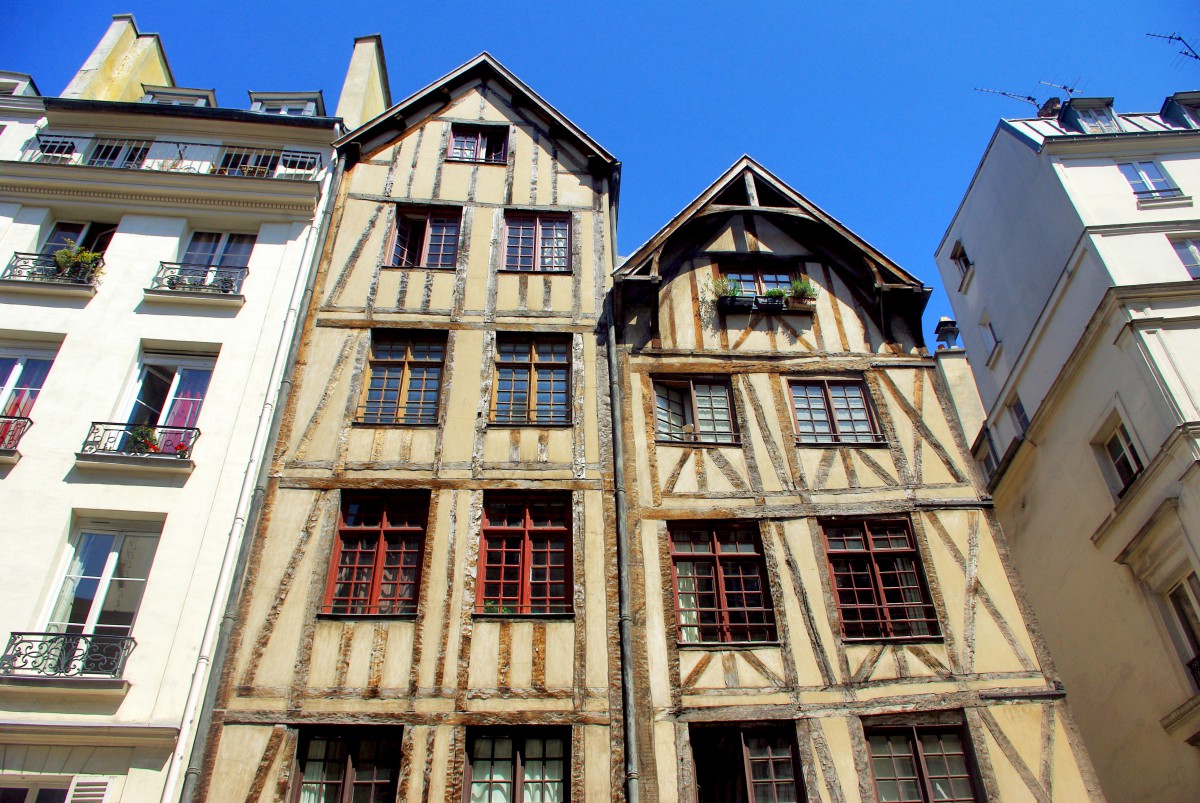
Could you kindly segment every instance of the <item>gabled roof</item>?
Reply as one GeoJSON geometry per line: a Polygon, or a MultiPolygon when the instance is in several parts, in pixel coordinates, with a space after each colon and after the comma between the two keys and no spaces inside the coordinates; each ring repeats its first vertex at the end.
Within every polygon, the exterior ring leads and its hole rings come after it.
{"type": "Polygon", "coordinates": [[[400,101],[378,116],[333,143],[336,148],[347,151],[352,160],[357,157],[355,151],[369,150],[410,127],[409,116],[434,103],[447,101],[455,89],[471,81],[483,79],[497,82],[552,124],[551,133],[557,136],[567,136],[578,144],[589,158],[589,167],[594,171],[602,164],[609,173],[618,171],[620,163],[606,150],[574,123],[542,98],[486,51],[411,95],[400,101]]]}
{"type": "Polygon", "coordinates": [[[711,185],[628,258],[613,274],[619,279],[641,275],[651,275],[657,271],[657,262],[654,258],[672,236],[698,219],[716,214],[752,213],[805,220],[822,225],[861,252],[878,289],[923,289],[922,282],[907,272],[852,231],[789,186],[748,155],[743,155],[711,185]]]}

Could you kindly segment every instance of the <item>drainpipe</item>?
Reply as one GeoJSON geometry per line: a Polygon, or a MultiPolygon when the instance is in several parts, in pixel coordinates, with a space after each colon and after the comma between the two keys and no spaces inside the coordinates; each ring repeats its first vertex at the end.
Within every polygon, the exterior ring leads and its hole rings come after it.
{"type": "Polygon", "coordinates": [[[627,803],[639,803],[638,745],[634,701],[631,617],[632,603],[630,593],[629,547],[627,542],[625,480],[623,448],[622,401],[619,378],[616,334],[615,296],[618,291],[615,287],[609,292],[606,305],[607,329],[607,355],[609,367],[609,384],[614,470],[619,599],[619,629],[625,753],[625,782],[627,803]]]}
{"type": "Polygon", "coordinates": [[[269,387],[278,387],[277,393],[265,400],[230,533],[206,629],[189,690],[183,719],[160,803],[172,803],[188,740],[195,734],[179,798],[182,803],[190,803],[194,796],[208,742],[208,735],[230,637],[240,600],[245,568],[253,538],[245,535],[253,532],[260,512],[282,419],[283,403],[290,391],[291,377],[313,290],[313,281],[328,234],[332,210],[344,167],[344,157],[339,154],[325,194],[326,202],[320,220],[315,246],[311,238],[305,250],[309,263],[308,272],[298,272],[293,298],[282,328],[269,387]],[[295,324],[289,341],[287,324],[293,320],[295,324]],[[225,604],[221,604],[221,589],[228,589],[225,604]]]}

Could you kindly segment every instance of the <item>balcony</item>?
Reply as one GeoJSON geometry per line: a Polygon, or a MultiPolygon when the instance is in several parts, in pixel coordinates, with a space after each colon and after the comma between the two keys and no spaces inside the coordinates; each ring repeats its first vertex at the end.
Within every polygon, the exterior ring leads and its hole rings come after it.
{"type": "Polygon", "coordinates": [[[323,166],[323,154],[307,151],[231,146],[214,143],[181,142],[165,140],[125,139],[55,135],[41,133],[29,142],[18,161],[44,164],[94,167],[121,170],[184,173],[306,181],[315,179],[323,166]]]}
{"type": "Polygon", "coordinates": [[[211,303],[221,305],[241,306],[244,300],[241,290],[249,269],[242,267],[223,267],[204,264],[161,262],[159,269],[145,293],[147,298],[163,301],[190,303],[211,303]]]}
{"type": "Polygon", "coordinates": [[[1197,688],[1200,689],[1200,654],[1198,654],[1185,664],[1186,668],[1197,688]]]}
{"type": "Polygon", "coordinates": [[[16,448],[24,434],[32,423],[31,419],[27,417],[0,416],[0,465],[14,463],[20,458],[16,448]]]}
{"type": "Polygon", "coordinates": [[[195,466],[191,458],[192,450],[200,435],[200,429],[184,427],[138,425],[116,422],[94,422],[89,433],[76,457],[76,467],[83,469],[101,469],[170,475],[191,473],[195,466]]]}
{"type": "Polygon", "coordinates": [[[104,262],[102,258],[92,261],[61,265],[54,254],[15,253],[0,276],[0,289],[11,291],[89,297],[95,294],[96,282],[103,270],[104,262]]]}
{"type": "Polygon", "coordinates": [[[0,658],[0,676],[16,676],[54,678],[74,678],[88,676],[98,676],[115,679],[121,678],[126,661],[136,644],[132,637],[108,635],[57,633],[13,632],[4,654],[0,658]]]}

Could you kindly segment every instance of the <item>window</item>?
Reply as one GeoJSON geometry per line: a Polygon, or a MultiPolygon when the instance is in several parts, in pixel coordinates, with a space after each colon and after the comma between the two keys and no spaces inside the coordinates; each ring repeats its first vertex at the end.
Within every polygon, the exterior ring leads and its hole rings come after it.
{"type": "Polygon", "coordinates": [[[1000,343],[993,326],[989,319],[985,317],[980,322],[979,327],[986,353],[989,359],[995,352],[1000,343]]]}
{"type": "Polygon", "coordinates": [[[101,167],[125,169],[141,169],[148,154],[151,142],[147,140],[132,140],[98,139],[92,151],[87,160],[87,165],[101,167]]]}
{"type": "Polygon", "coordinates": [[[38,356],[0,350],[0,450],[16,448],[29,423],[27,419],[39,394],[53,361],[52,355],[38,356]]]}
{"type": "Polygon", "coordinates": [[[507,148],[508,128],[504,126],[474,126],[454,124],[451,129],[451,137],[449,155],[450,159],[466,161],[504,164],[507,160],[507,148]]]}
{"type": "Polygon", "coordinates": [[[951,251],[950,256],[951,261],[956,265],[961,275],[965,276],[973,265],[960,241],[956,241],[951,251]]]}
{"type": "Polygon", "coordinates": [[[489,494],[485,495],[476,613],[517,614],[563,614],[572,612],[570,494],[489,494]]]}
{"type": "Polygon", "coordinates": [[[1119,421],[1116,426],[1104,443],[1104,450],[1119,481],[1118,496],[1123,495],[1129,487],[1143,470],[1143,466],[1124,423],[1119,421]]]}
{"type": "Polygon", "coordinates": [[[87,250],[102,253],[106,250],[117,228],[115,225],[100,223],[59,222],[54,224],[41,250],[42,255],[53,256],[57,250],[77,245],[87,250]]]}
{"type": "Polygon", "coordinates": [[[790,803],[803,799],[798,758],[793,737],[785,727],[765,725],[734,727],[717,727],[706,725],[695,725],[690,728],[690,738],[696,775],[697,803],[729,803],[733,801],[751,801],[769,803],[790,803]]]}
{"type": "Polygon", "coordinates": [[[1086,134],[1119,133],[1120,129],[1109,108],[1084,109],[1075,109],[1081,130],[1086,134]]]}
{"type": "Polygon", "coordinates": [[[461,212],[457,210],[440,209],[422,210],[402,210],[397,211],[394,242],[390,265],[396,267],[452,268],[456,267],[461,212]]]}
{"type": "Polygon", "coordinates": [[[165,454],[188,453],[198,433],[195,429],[213,371],[212,358],[150,354],[145,357],[126,421],[127,436],[120,452],[138,451],[137,441],[141,441],[141,451],[158,452],[165,454]],[[138,434],[143,428],[154,431],[152,435],[138,434]]]}
{"type": "Polygon", "coordinates": [[[566,803],[570,800],[569,761],[570,733],[565,729],[514,728],[505,730],[488,728],[468,731],[468,758],[465,769],[467,792],[465,799],[475,803],[539,803],[551,801],[566,803]]]}
{"type": "Polygon", "coordinates": [[[980,434],[972,451],[985,482],[990,482],[997,472],[999,465],[999,459],[996,447],[989,428],[985,425],[981,430],[980,434]]]}
{"type": "Polygon", "coordinates": [[[792,273],[786,266],[758,266],[740,265],[722,268],[722,274],[726,279],[731,280],[739,286],[742,295],[749,296],[761,296],[772,290],[781,290],[789,294],[793,277],[792,273]]]}
{"type": "Polygon", "coordinates": [[[728,524],[702,525],[690,524],[671,528],[671,550],[678,624],[677,636],[680,643],[749,642],[776,641],[776,631],[762,551],[757,533],[751,529],[728,524]]]}
{"type": "Polygon", "coordinates": [[[492,422],[504,424],[571,424],[570,377],[570,356],[571,344],[569,339],[550,337],[511,337],[499,335],[496,344],[496,376],[492,422]]]}
{"type": "Polygon", "coordinates": [[[167,286],[172,289],[216,289],[228,292],[239,291],[247,273],[248,264],[256,241],[256,235],[196,231],[192,236],[183,254],[176,274],[165,279],[167,286]]]}
{"type": "Polygon", "coordinates": [[[737,444],[739,440],[735,429],[728,382],[708,378],[679,380],[661,380],[654,383],[657,407],[656,420],[656,437],[662,441],[737,444]]]}
{"type": "Polygon", "coordinates": [[[41,783],[29,785],[11,785],[6,783],[0,786],[0,803],[67,803],[69,790],[67,786],[48,786],[41,783]]]}
{"type": "Polygon", "coordinates": [[[1176,624],[1185,649],[1185,665],[1196,688],[1200,688],[1200,581],[1194,571],[1168,593],[1169,603],[1177,619],[1176,624]]]}
{"type": "Polygon", "coordinates": [[[506,245],[504,269],[514,271],[571,272],[569,239],[569,217],[560,215],[541,215],[537,216],[509,215],[506,219],[506,245]]]}
{"type": "Polygon", "coordinates": [[[215,105],[203,90],[198,90],[194,92],[182,91],[159,91],[148,92],[142,97],[141,102],[153,103],[159,105],[186,106],[206,107],[215,105]]]}
{"type": "Polygon", "coordinates": [[[395,800],[401,755],[401,728],[343,728],[333,731],[302,732],[298,750],[300,775],[295,803],[389,803],[395,800]]]}
{"type": "Polygon", "coordinates": [[[334,546],[323,614],[387,616],[416,613],[418,600],[421,566],[428,512],[428,493],[353,494],[347,492],[343,497],[337,538],[334,546]]]}
{"type": "Polygon", "coordinates": [[[879,801],[897,801],[901,803],[972,803],[978,800],[973,762],[962,725],[908,725],[910,726],[864,727],[869,746],[876,789],[879,801]]]}
{"type": "Polygon", "coordinates": [[[1200,238],[1190,237],[1171,241],[1173,246],[1180,260],[1193,280],[1200,278],[1200,238]]]}
{"type": "Polygon", "coordinates": [[[929,594],[922,568],[920,555],[908,520],[869,520],[855,521],[833,520],[822,523],[844,636],[848,639],[888,639],[933,638],[939,635],[937,616],[929,594]]]}
{"type": "Polygon", "coordinates": [[[38,148],[38,154],[35,161],[52,164],[69,164],[73,162],[77,149],[75,140],[67,137],[44,135],[39,134],[36,139],[38,148]]]}
{"type": "Polygon", "coordinates": [[[1118,167],[1129,183],[1137,199],[1144,199],[1178,197],[1182,195],[1182,191],[1176,187],[1163,174],[1160,167],[1154,161],[1142,161],[1140,162],[1119,163],[1118,167]]]}
{"type": "Polygon", "coordinates": [[[436,425],[445,349],[445,333],[424,333],[395,330],[374,330],[372,334],[371,355],[369,363],[370,376],[364,406],[359,410],[358,423],[370,424],[436,425]]]}
{"type": "Polygon", "coordinates": [[[1024,435],[1028,428],[1030,423],[1028,416],[1019,396],[1014,396],[1007,406],[1010,415],[1016,428],[1018,435],[1024,435]]]}
{"type": "Polygon", "coordinates": [[[883,436],[867,401],[868,394],[864,382],[855,380],[805,380],[790,383],[798,442],[805,444],[877,444],[883,442],[883,436]]]}

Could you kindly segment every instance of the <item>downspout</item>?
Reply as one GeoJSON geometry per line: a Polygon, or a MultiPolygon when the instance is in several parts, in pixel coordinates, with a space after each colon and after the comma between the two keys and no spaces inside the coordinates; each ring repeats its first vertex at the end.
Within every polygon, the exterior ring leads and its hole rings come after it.
{"type": "MultiPolygon", "coordinates": [[[[335,199],[344,168],[344,156],[339,154],[325,194],[326,202],[321,216],[315,245],[307,249],[309,270],[297,274],[297,284],[292,293],[293,301],[286,315],[269,387],[278,387],[277,393],[265,399],[234,520],[228,539],[217,587],[189,692],[177,744],[181,750],[194,731],[195,737],[179,797],[182,803],[192,802],[200,775],[230,637],[239,605],[248,553],[254,539],[245,535],[253,532],[259,516],[282,420],[285,401],[290,391],[291,378],[313,291],[313,283],[327,237],[335,199]],[[228,588],[223,614],[219,617],[221,588],[228,588]],[[288,321],[296,322],[289,338],[288,321]],[[202,706],[196,710],[202,692],[202,706]],[[252,486],[249,481],[252,476],[256,477],[252,486]]],[[[173,755],[160,803],[172,803],[174,789],[182,764],[182,754],[173,755]]]]}
{"type": "Polygon", "coordinates": [[[634,710],[633,663],[631,628],[631,611],[629,549],[627,541],[625,479],[623,452],[622,400],[619,380],[616,335],[615,297],[618,291],[615,287],[609,292],[606,306],[607,326],[607,353],[609,372],[610,414],[613,432],[612,443],[613,447],[619,599],[619,628],[625,755],[625,782],[627,803],[639,803],[638,771],[638,743],[634,710]]]}

